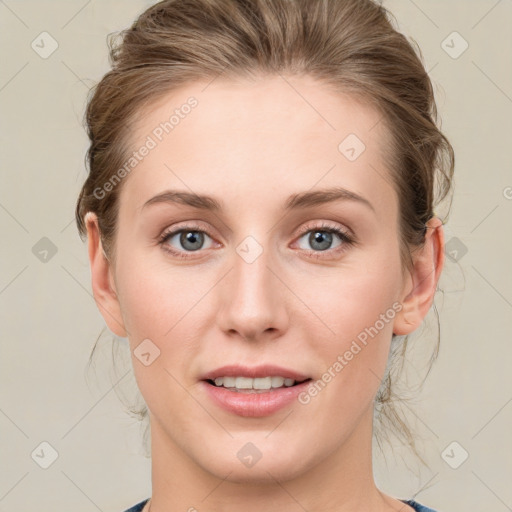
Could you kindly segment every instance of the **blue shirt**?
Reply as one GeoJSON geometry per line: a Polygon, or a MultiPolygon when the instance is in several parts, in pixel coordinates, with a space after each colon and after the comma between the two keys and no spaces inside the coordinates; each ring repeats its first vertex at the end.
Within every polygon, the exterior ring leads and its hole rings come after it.
{"type": "MultiPolygon", "coordinates": [[[[432,509],[420,504],[413,500],[400,500],[413,508],[417,512],[437,512],[432,509]]],[[[148,498],[129,509],[124,512],[141,512],[146,503],[150,500],[148,498]]]]}

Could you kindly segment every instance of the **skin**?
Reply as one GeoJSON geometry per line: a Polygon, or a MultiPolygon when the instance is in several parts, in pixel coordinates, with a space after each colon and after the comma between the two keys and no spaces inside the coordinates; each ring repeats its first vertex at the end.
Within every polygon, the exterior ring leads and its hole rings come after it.
{"type": "Polygon", "coordinates": [[[414,269],[405,273],[399,257],[398,202],[383,155],[389,136],[377,110],[305,77],[263,77],[256,82],[217,79],[210,84],[197,82],[173,91],[146,110],[134,126],[133,149],[138,148],[155,128],[192,95],[200,103],[122,182],[114,259],[104,256],[94,213],[86,216],[93,294],[111,332],[129,338],[137,383],[149,409],[152,446],[152,510],[244,511],[409,511],[413,508],[381,492],[373,481],[371,448],[373,402],[386,366],[392,334],[411,334],[422,322],[431,306],[444,260],[443,223],[435,216],[429,223],[424,247],[414,252],[414,269]],[[264,418],[245,418],[226,412],[210,401],[199,383],[202,374],[225,364],[273,363],[300,371],[317,381],[365,328],[373,324],[397,302],[403,307],[307,406],[297,402],[264,418]],[[284,203],[292,193],[341,186],[366,198],[375,210],[355,201],[338,201],[285,212],[284,203]],[[225,208],[214,213],[179,204],[161,203],[142,208],[146,201],[168,189],[211,195],[225,208]],[[180,244],[179,235],[166,241],[167,245],[192,257],[184,260],[165,251],[157,238],[168,228],[183,228],[192,220],[207,232],[202,249],[192,251],[180,244]],[[348,245],[333,234],[331,246],[323,252],[307,238],[325,222],[354,233],[357,245],[348,245]],[[355,161],[349,161],[337,148],[349,133],[356,133],[367,148],[355,161]],[[132,353],[147,338],[159,348],[161,355],[146,367],[132,353]],[[264,252],[250,264],[235,251],[247,236],[252,236],[264,252]],[[236,453],[251,441],[263,455],[251,469],[241,463],[236,453]]]}

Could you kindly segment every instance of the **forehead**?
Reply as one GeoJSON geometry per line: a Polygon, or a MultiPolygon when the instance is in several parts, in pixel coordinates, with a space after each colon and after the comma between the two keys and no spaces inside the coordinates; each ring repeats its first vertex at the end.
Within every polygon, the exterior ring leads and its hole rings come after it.
{"type": "Polygon", "coordinates": [[[209,82],[195,82],[171,92],[141,112],[132,134],[131,148],[136,151],[145,145],[151,147],[132,169],[123,188],[124,200],[134,202],[138,208],[154,194],[170,188],[219,196],[254,198],[255,203],[272,195],[279,199],[281,191],[290,193],[314,188],[317,183],[320,188],[334,185],[343,186],[379,202],[383,193],[390,195],[391,188],[385,158],[389,135],[380,113],[362,100],[334,90],[309,77],[273,76],[254,81],[217,79],[209,82]]]}

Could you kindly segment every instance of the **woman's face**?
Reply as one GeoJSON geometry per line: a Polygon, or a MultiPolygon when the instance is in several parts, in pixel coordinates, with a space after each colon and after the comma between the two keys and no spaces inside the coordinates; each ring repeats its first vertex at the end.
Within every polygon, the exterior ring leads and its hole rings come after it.
{"type": "MultiPolygon", "coordinates": [[[[174,460],[186,460],[215,476],[239,481],[293,478],[329,458],[358,456],[370,450],[373,401],[386,365],[392,335],[403,315],[402,302],[412,281],[402,275],[398,233],[398,200],[384,162],[388,134],[378,112],[307,77],[271,77],[256,83],[215,80],[210,83],[195,83],[170,94],[146,112],[134,128],[133,148],[137,162],[124,179],[120,199],[115,267],[111,267],[114,302],[104,304],[104,317],[115,334],[129,336],[136,379],[150,411],[153,450],[174,460]],[[238,385],[262,387],[283,384],[279,377],[311,378],[310,383],[257,393],[217,388],[204,379],[217,377],[260,377],[256,380],[238,379],[238,385]]],[[[236,381],[226,378],[223,383],[231,388],[236,381]]]]}

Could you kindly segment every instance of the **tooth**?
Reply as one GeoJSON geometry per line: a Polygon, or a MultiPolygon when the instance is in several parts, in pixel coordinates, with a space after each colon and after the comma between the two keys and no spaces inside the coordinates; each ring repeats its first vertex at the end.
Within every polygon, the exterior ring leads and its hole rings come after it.
{"type": "Polygon", "coordinates": [[[271,384],[272,388],[275,388],[282,387],[285,379],[282,377],[271,377],[271,384]]]}
{"type": "Polygon", "coordinates": [[[255,378],[253,382],[253,389],[259,389],[261,390],[266,389],[270,389],[271,387],[271,377],[267,377],[263,378],[255,378]]]}
{"type": "Polygon", "coordinates": [[[223,386],[226,387],[232,388],[235,387],[236,378],[234,377],[223,377],[223,386]]]}
{"type": "Polygon", "coordinates": [[[252,378],[242,377],[236,377],[236,381],[235,384],[236,388],[241,389],[252,389],[253,385],[253,380],[252,378]]]}
{"type": "Polygon", "coordinates": [[[233,389],[248,390],[268,390],[272,388],[290,387],[295,384],[295,380],[278,376],[253,378],[245,377],[241,376],[237,377],[226,376],[224,377],[215,377],[214,382],[217,387],[221,387],[233,389]]]}

